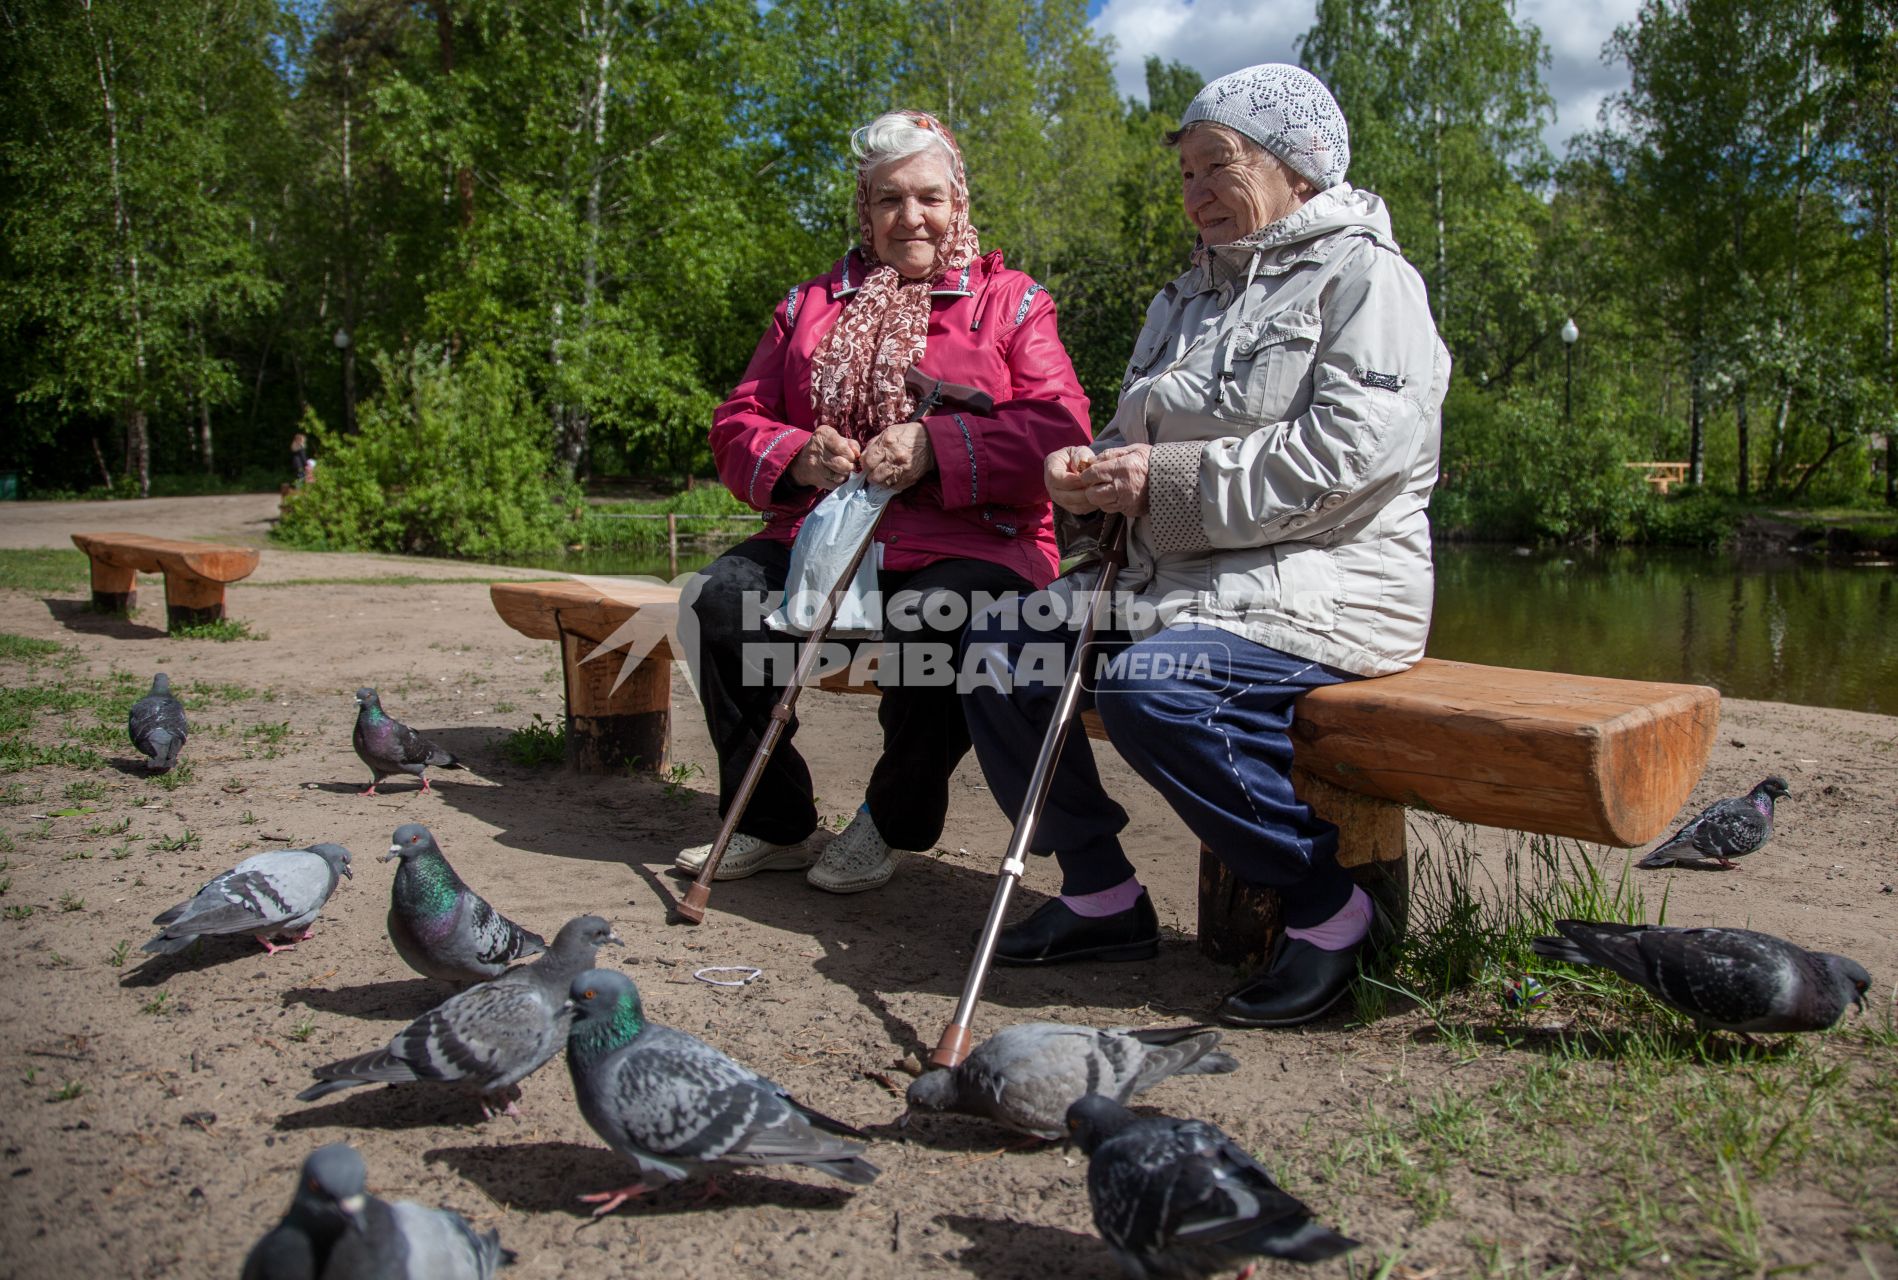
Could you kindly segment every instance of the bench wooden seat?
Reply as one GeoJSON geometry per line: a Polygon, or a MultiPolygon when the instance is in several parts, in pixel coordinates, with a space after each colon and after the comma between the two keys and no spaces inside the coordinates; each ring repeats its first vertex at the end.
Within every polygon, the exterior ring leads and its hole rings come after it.
{"type": "MultiPolygon", "coordinates": [[[[1686,801],[1710,758],[1718,722],[1719,694],[1713,688],[1495,667],[1428,659],[1402,674],[1320,688],[1301,699],[1294,727],[1296,788],[1303,799],[1341,828],[1340,861],[1369,882],[1395,883],[1388,904],[1401,909],[1405,862],[1405,808],[1422,808],[1459,821],[1623,847],[1639,846],[1658,835],[1686,801]]],[[[570,761],[583,771],[621,768],[633,754],[642,768],[662,768],[669,706],[671,647],[662,639],[677,611],[677,589],[657,584],[614,584],[610,594],[580,581],[492,583],[491,596],[501,618],[529,637],[560,640],[566,677],[570,761]],[[603,645],[615,651],[630,639],[652,648],[616,691],[621,660],[585,661],[603,645]],[[648,615],[640,637],[625,634],[643,609],[648,615]]],[[[1202,855],[1201,948],[1234,964],[1252,964],[1277,930],[1273,896],[1230,880],[1218,860],[1202,855]]],[[[837,671],[821,687],[849,693],[877,693],[837,671]]],[[[1090,737],[1106,738],[1099,720],[1091,711],[1082,721],[1090,737]]]]}
{"type": "Polygon", "coordinates": [[[167,539],[126,532],[73,533],[72,542],[90,558],[93,606],[109,612],[127,612],[136,606],[136,573],[141,572],[164,574],[169,628],[221,620],[225,617],[225,587],[252,574],[261,556],[255,549],[167,539]]]}

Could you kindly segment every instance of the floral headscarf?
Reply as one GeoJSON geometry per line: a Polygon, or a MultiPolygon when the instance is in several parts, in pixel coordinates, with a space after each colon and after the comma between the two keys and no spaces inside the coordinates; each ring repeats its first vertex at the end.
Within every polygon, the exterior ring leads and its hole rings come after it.
{"type": "Polygon", "coordinates": [[[870,213],[870,166],[859,167],[856,196],[862,255],[871,268],[862,286],[813,355],[812,396],[817,419],[849,437],[864,441],[910,416],[914,406],[902,378],[924,355],[934,282],[944,273],[965,266],[980,253],[978,233],[968,222],[969,198],[962,156],[951,133],[934,117],[922,112],[904,112],[914,124],[943,138],[951,159],[952,203],[950,219],[927,277],[909,281],[875,255],[870,213]]]}

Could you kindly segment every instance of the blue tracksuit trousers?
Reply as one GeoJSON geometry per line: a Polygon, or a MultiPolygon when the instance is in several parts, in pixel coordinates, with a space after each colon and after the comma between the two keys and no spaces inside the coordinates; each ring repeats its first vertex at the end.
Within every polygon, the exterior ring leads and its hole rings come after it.
{"type": "MultiPolygon", "coordinates": [[[[1292,793],[1290,727],[1299,694],[1352,677],[1347,673],[1265,647],[1220,629],[1185,623],[1136,642],[1123,632],[1100,635],[1080,707],[1095,706],[1117,751],[1161,794],[1198,837],[1242,879],[1277,890],[1288,927],[1309,927],[1330,918],[1348,902],[1353,881],[1336,862],[1337,832],[1292,793]]],[[[963,703],[974,748],[990,789],[1006,814],[1016,818],[1077,637],[1072,629],[1033,629],[1001,609],[973,619],[966,636],[963,669],[971,678],[963,703]]],[[[1102,786],[1088,738],[1076,725],[1068,734],[1031,851],[1055,855],[1063,871],[1063,893],[1087,894],[1116,886],[1135,874],[1117,838],[1129,819],[1102,786]]]]}

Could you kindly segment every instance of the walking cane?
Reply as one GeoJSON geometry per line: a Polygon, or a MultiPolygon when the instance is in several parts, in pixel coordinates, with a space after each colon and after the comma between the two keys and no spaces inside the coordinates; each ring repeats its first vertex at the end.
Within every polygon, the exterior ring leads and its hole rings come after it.
{"type": "Polygon", "coordinates": [[[1128,521],[1119,515],[1108,515],[1101,540],[1102,568],[1050,722],[1031,775],[1020,815],[1002,861],[995,893],[954,1015],[928,1060],[932,1067],[953,1068],[965,1059],[973,1044],[972,1023],[1012,893],[1025,869],[1024,857],[1045,806],[1052,783],[1054,769],[1074,716],[1086,662],[1101,620],[1111,606],[1111,596],[1118,573],[1125,562],[1128,521]]]}
{"type": "MultiPolygon", "coordinates": [[[[705,862],[675,913],[683,921],[696,925],[704,920],[712,883],[737,824],[744,813],[771,756],[787,728],[803,686],[815,673],[824,640],[888,509],[887,503],[827,596],[802,647],[791,679],[771,711],[768,723],[705,862]]],[[[939,408],[957,408],[984,415],[993,413],[994,399],[978,389],[934,379],[912,367],[905,375],[905,384],[916,397],[916,409],[907,421],[918,421],[939,408]]]]}

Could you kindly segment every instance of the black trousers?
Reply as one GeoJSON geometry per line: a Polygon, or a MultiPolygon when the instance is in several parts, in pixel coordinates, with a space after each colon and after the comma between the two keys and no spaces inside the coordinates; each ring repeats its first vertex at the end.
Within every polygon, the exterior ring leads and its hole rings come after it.
{"type": "MultiPolygon", "coordinates": [[[[895,849],[926,850],[939,840],[946,815],[949,778],[971,744],[954,676],[962,634],[979,599],[1032,589],[1032,585],[1009,568],[979,560],[956,558],[908,572],[882,572],[878,577],[885,604],[884,641],[860,643],[880,647],[877,666],[883,750],[871,773],[865,798],[879,834],[895,849]]],[[[720,813],[726,815],[767,725],[801,641],[766,627],[764,619],[786,585],[791,549],[786,545],[756,537],[730,550],[703,570],[683,593],[679,628],[719,763],[720,813]]],[[[793,742],[799,724],[793,716],[735,829],[773,843],[790,844],[808,837],[818,823],[809,768],[793,742]]]]}

